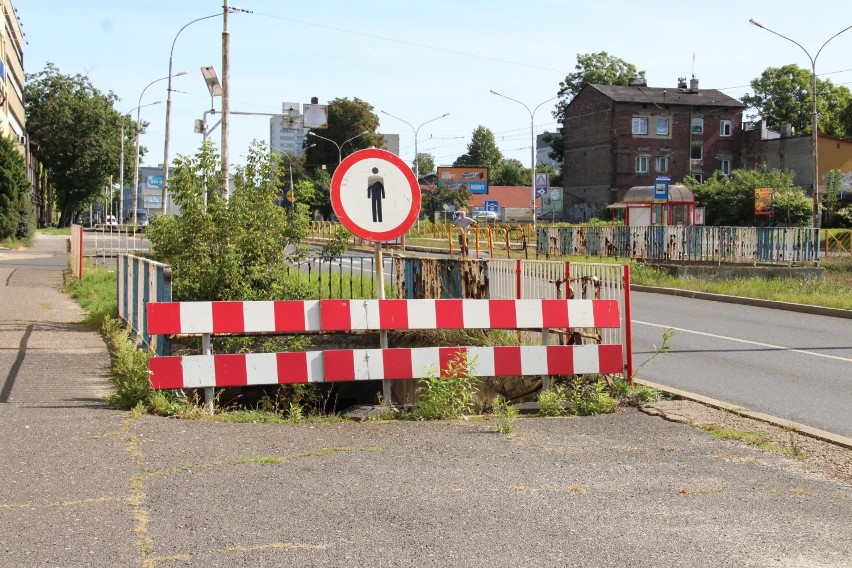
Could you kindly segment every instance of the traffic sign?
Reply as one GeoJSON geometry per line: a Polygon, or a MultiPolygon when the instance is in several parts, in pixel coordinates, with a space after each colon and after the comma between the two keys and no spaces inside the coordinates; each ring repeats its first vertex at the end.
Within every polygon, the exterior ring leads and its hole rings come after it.
{"type": "Polygon", "coordinates": [[[671,178],[668,176],[657,176],[655,180],[654,189],[654,202],[667,202],[669,197],[669,186],[671,178]]]}
{"type": "Polygon", "coordinates": [[[419,184],[410,168],[397,156],[387,151],[373,148],[355,152],[343,160],[335,171],[331,181],[331,202],[335,213],[346,228],[355,235],[365,239],[379,242],[392,240],[404,234],[415,222],[419,213],[421,200],[419,184]]]}
{"type": "Polygon", "coordinates": [[[499,212],[499,205],[497,200],[484,200],[483,205],[483,210],[493,212],[499,212]]]}
{"type": "Polygon", "coordinates": [[[548,173],[535,173],[535,192],[536,198],[542,197],[546,192],[549,184],[548,173]]]}
{"type": "Polygon", "coordinates": [[[295,193],[293,189],[291,189],[286,191],[285,196],[286,201],[290,204],[294,203],[296,199],[295,197],[295,193]]]}

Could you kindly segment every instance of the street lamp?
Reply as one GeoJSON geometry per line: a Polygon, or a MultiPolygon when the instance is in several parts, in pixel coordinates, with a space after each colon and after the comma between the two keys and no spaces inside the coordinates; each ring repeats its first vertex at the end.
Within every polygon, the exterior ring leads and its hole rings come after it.
{"type": "Polygon", "coordinates": [[[497,92],[492,89],[490,92],[495,95],[508,99],[521,105],[526,109],[530,116],[531,126],[531,205],[533,221],[533,229],[535,232],[537,228],[536,219],[536,213],[535,202],[536,198],[535,183],[536,174],[535,169],[536,141],[535,142],[534,119],[535,112],[543,105],[559,97],[553,97],[540,103],[532,110],[522,102],[497,92]]]}
{"type": "MultiPolygon", "coordinates": [[[[140,113],[142,106],[142,98],[146,90],[155,83],[165,80],[170,79],[172,75],[151,81],[141,92],[137,108],[136,134],[135,141],[135,156],[134,179],[133,223],[135,227],[137,220],[138,191],[139,175],[139,141],[140,129],[139,125],[140,119],[140,113]]],[[[186,75],[187,71],[182,71],[173,76],[179,76],[186,75]]]]}
{"type": "Polygon", "coordinates": [[[185,28],[194,23],[207,19],[220,16],[222,13],[218,13],[211,15],[195,19],[184,25],[176,34],[171,47],[169,61],[165,126],[165,135],[163,165],[162,208],[164,215],[167,211],[167,187],[169,171],[170,120],[172,99],[172,86],[171,79],[173,75],[173,55],[176,42],[179,36],[185,28]]]}
{"type": "MultiPolygon", "coordinates": [[[[286,157],[289,163],[289,171],[290,191],[294,190],[293,174],[292,167],[292,158],[290,153],[281,152],[282,156],[286,157]]],[[[306,150],[312,148],[316,146],[316,144],[311,144],[304,149],[306,150]]],[[[294,197],[294,203],[295,201],[295,195],[294,197]]]]}
{"type": "MultiPolygon", "coordinates": [[[[121,127],[120,152],[120,164],[119,179],[121,188],[119,194],[119,213],[117,221],[120,223],[123,222],[124,211],[123,213],[124,173],[124,144],[125,140],[124,129],[124,121],[122,118],[121,127]]],[[[132,113],[140,109],[140,107],[136,107],[121,116],[129,118],[132,113]]],[[[142,106],[141,108],[158,104],[163,102],[159,100],[142,106]]],[[[136,127],[138,131],[138,123],[136,127]]]]}
{"type": "Polygon", "coordinates": [[[420,128],[426,124],[440,119],[449,116],[450,113],[446,113],[438,117],[425,121],[416,128],[414,128],[412,124],[394,115],[383,110],[379,112],[401,121],[410,127],[414,133],[415,153],[414,165],[415,167],[415,175],[419,183],[419,172],[418,149],[418,133],[420,128]]]}
{"type": "Polygon", "coordinates": [[[342,143],[338,145],[334,140],[319,135],[310,130],[308,133],[309,136],[313,136],[332,143],[337,147],[339,156],[338,165],[342,162],[342,147],[346,145],[349,142],[364,135],[369,134],[369,131],[366,130],[346,140],[342,143]]]}
{"type": "Polygon", "coordinates": [[[793,43],[805,52],[811,62],[812,70],[812,106],[812,158],[813,180],[813,224],[814,228],[820,227],[819,193],[818,150],[817,146],[818,142],[818,114],[816,62],[823,48],[832,40],[847,30],[852,29],[851,25],[838,32],[825,41],[819,49],[815,56],[811,56],[809,52],[800,44],[794,40],[766,27],[753,18],[748,21],[753,25],[756,26],[793,43]]]}

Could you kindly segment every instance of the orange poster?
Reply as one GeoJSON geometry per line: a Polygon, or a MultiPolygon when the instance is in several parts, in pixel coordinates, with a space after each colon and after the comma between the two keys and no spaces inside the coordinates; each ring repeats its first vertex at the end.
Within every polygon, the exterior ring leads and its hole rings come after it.
{"type": "Polygon", "coordinates": [[[771,216],[772,212],[772,196],[773,192],[772,188],[757,188],[755,191],[755,216],[771,216]]]}

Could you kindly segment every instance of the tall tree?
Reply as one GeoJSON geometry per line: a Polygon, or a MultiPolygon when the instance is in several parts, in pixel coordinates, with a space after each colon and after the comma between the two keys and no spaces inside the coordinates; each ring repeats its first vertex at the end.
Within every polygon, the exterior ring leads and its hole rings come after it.
{"type": "Polygon", "coordinates": [[[32,206],[28,194],[29,186],[23,157],[9,138],[0,133],[0,240],[14,238],[23,240],[29,238],[35,225],[32,206]]]}
{"type": "Polygon", "coordinates": [[[338,146],[341,146],[340,154],[344,158],[355,151],[371,147],[381,148],[384,143],[384,136],[376,132],[379,125],[379,118],[373,111],[373,106],[361,99],[337,98],[328,103],[328,129],[310,129],[314,134],[332,140],[335,144],[309,134],[305,139],[306,146],[317,144],[312,148],[308,148],[306,155],[306,163],[315,166],[325,165],[333,169],[337,167],[339,159],[338,146]],[[364,135],[357,136],[363,132],[368,132],[364,135]]]}
{"type": "Polygon", "coordinates": [[[503,186],[529,186],[531,182],[531,175],[529,169],[524,167],[522,163],[516,159],[505,159],[499,165],[490,175],[492,184],[503,186]]]}
{"type": "MultiPolygon", "coordinates": [[[[60,214],[60,225],[67,226],[72,219],[73,214],[96,198],[111,176],[118,173],[120,149],[120,124],[128,119],[112,108],[118,98],[113,92],[103,93],[91,84],[88,78],[82,75],[71,76],[62,74],[54,64],[48,63],[43,71],[25,76],[27,81],[25,99],[27,128],[32,138],[38,141],[43,152],[43,162],[55,187],[60,214]]],[[[125,129],[126,136],[133,127],[125,129]]]]}
{"type": "MultiPolygon", "coordinates": [[[[811,70],[801,68],[793,63],[779,68],[768,67],[760,77],[752,80],[750,84],[755,94],[747,94],[742,97],[742,102],[757,111],[751,118],[760,117],[766,119],[768,127],[778,130],[785,123],[792,124],[798,133],[807,134],[812,133],[813,91],[813,76],[811,70]]],[[[817,101],[819,130],[825,134],[841,137],[852,135],[852,124],[848,124],[852,94],[846,86],[835,86],[830,80],[822,80],[817,77],[817,101]]]]}
{"type": "Polygon", "coordinates": [[[471,140],[467,147],[467,152],[456,159],[453,166],[486,166],[493,169],[498,168],[503,159],[503,157],[496,143],[494,133],[489,129],[480,125],[473,130],[471,140]]]}
{"type": "Polygon", "coordinates": [[[445,205],[453,206],[456,210],[467,208],[471,195],[467,189],[458,189],[446,186],[439,186],[432,190],[423,192],[421,198],[421,210],[431,222],[435,222],[435,213],[439,211],[443,211],[445,205]]]}
{"type": "Polygon", "coordinates": [[[435,172],[434,156],[432,154],[419,152],[412,163],[412,169],[414,170],[416,165],[416,169],[420,176],[428,175],[435,172]]]}
{"type": "MultiPolygon", "coordinates": [[[[645,70],[639,71],[636,66],[620,58],[611,55],[605,52],[577,54],[575,71],[567,75],[564,81],[560,82],[560,87],[557,94],[559,99],[552,114],[559,124],[563,123],[565,109],[577,93],[588,84],[619,85],[628,85],[630,80],[634,78],[645,80],[645,70]]],[[[564,157],[564,143],[561,135],[550,137],[549,141],[552,148],[550,157],[561,164],[564,157]]]]}

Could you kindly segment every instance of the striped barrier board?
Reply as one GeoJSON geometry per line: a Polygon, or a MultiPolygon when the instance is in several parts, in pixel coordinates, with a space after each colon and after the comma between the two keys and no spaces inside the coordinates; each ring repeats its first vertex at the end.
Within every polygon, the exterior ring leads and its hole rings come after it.
{"type": "Polygon", "coordinates": [[[165,302],[148,304],[148,333],[153,334],[235,334],[328,331],[446,329],[518,329],[619,327],[618,301],[614,300],[575,300],[535,299],[519,300],[425,299],[421,300],[352,300],[205,302],[165,302]]]}
{"type": "MultiPolygon", "coordinates": [[[[148,329],[150,334],[230,334],[359,331],[368,330],[608,328],[620,327],[619,308],[617,300],[443,300],[343,300],[244,302],[165,302],[148,304],[148,329]]],[[[599,373],[620,373],[624,371],[622,344],[599,345],[414,348],[338,350],[248,354],[210,354],[173,357],[152,357],[149,361],[151,387],[157,389],[225,387],[271,384],[368,380],[414,379],[445,372],[450,361],[463,352],[476,361],[474,373],[481,377],[599,373]]]]}
{"type": "Polygon", "coordinates": [[[333,350],[324,351],[155,357],[149,360],[151,388],[162,389],[249,386],[253,385],[370,380],[415,379],[439,374],[445,375],[449,363],[461,353],[466,353],[472,365],[473,374],[480,377],[545,375],[565,375],[589,373],[623,373],[621,345],[579,345],[575,346],[537,346],[420,348],[333,350]]]}

